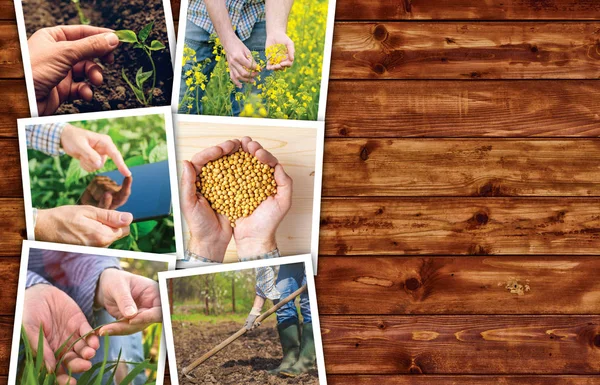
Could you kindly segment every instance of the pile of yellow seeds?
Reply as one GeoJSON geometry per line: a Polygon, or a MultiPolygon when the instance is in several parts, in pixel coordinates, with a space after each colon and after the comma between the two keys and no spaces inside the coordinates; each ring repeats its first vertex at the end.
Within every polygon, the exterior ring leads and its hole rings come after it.
{"type": "Polygon", "coordinates": [[[276,183],[274,179],[274,168],[262,163],[254,156],[240,149],[239,151],[207,163],[197,177],[196,185],[201,194],[207,199],[215,211],[228,217],[232,227],[235,227],[235,221],[239,218],[248,216],[265,200],[270,196],[276,194],[276,183]]]}

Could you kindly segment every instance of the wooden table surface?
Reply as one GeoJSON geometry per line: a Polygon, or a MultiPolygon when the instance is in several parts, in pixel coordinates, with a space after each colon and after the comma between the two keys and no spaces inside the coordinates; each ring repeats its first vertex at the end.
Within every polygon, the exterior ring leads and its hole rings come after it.
{"type": "MultiPolygon", "coordinates": [[[[600,82],[600,2],[593,0],[338,0],[327,114],[319,270],[317,287],[329,384],[434,385],[541,384],[600,385],[600,189],[600,82]],[[531,290],[520,297],[504,287],[514,280],[529,284],[531,290]]],[[[0,343],[0,383],[6,382],[21,243],[25,230],[15,119],[29,116],[12,0],[0,0],[0,215],[0,343]]]]}

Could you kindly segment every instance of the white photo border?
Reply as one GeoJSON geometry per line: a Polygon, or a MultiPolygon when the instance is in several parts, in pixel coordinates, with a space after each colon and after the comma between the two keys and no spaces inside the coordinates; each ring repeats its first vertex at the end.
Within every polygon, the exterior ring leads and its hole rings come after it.
{"type": "Polygon", "coordinates": [[[167,279],[234,271],[251,269],[268,266],[277,266],[298,263],[304,263],[311,311],[311,315],[317,359],[318,376],[320,385],[327,385],[326,374],[320,325],[320,319],[318,313],[317,299],[315,287],[314,276],[312,269],[312,261],[309,253],[300,255],[235,263],[214,265],[163,272],[158,272],[159,282],[159,286],[163,316],[163,328],[167,344],[167,350],[169,361],[169,370],[172,385],[179,385],[178,378],[178,374],[172,327],[170,306],[167,283],[167,279]]]}
{"type": "MultiPolygon", "coordinates": [[[[16,15],[17,26],[25,78],[29,108],[31,117],[38,117],[39,113],[37,106],[37,100],[36,98],[29,52],[27,34],[23,9],[22,4],[22,0],[14,0],[15,11],[16,15]]],[[[171,64],[173,67],[175,58],[176,46],[175,31],[170,0],[162,0],[163,8],[165,16],[165,21],[167,32],[168,43],[171,59],[171,64]]],[[[79,115],[81,114],[62,114],[59,116],[66,116],[79,115]]]]}
{"type": "Polygon", "coordinates": [[[315,164],[315,180],[313,190],[313,203],[311,225],[311,243],[310,252],[313,262],[313,270],[315,275],[317,274],[318,264],[319,231],[320,227],[320,215],[322,191],[323,160],[324,144],[324,133],[325,129],[324,122],[320,121],[291,120],[277,119],[265,119],[242,117],[227,117],[203,115],[196,115],[174,114],[173,117],[176,127],[181,122],[201,124],[223,124],[236,125],[246,127],[284,127],[292,130],[298,128],[316,130],[315,164]]]}
{"type": "MultiPolygon", "coordinates": [[[[21,258],[17,293],[15,315],[9,368],[8,383],[12,385],[16,384],[17,377],[19,349],[21,334],[21,326],[23,315],[27,273],[29,261],[29,253],[31,249],[37,249],[76,253],[91,255],[97,255],[105,257],[128,258],[145,260],[149,261],[166,263],[169,270],[175,269],[175,261],[166,255],[137,252],[72,245],[24,240],[22,246],[21,258]]],[[[163,332],[161,336],[158,361],[157,366],[157,385],[163,385],[165,375],[166,343],[163,322],[163,332]]]]}
{"type": "MultiPolygon", "coordinates": [[[[325,117],[330,69],[334,27],[336,4],[336,0],[328,0],[328,11],[326,25],[326,31],[324,44],[323,61],[321,67],[321,81],[317,119],[316,121],[324,121],[325,117]]],[[[181,80],[181,76],[183,69],[182,65],[187,19],[187,12],[189,4],[189,0],[181,0],[180,5],[179,26],[177,40],[180,44],[177,44],[174,65],[174,71],[173,88],[171,106],[174,114],[178,114],[179,95],[179,91],[181,80]]],[[[270,118],[265,118],[265,120],[270,120],[270,118]]],[[[233,117],[237,119],[240,117],[233,117]]]]}
{"type": "MultiPolygon", "coordinates": [[[[26,125],[66,122],[64,123],[76,122],[84,120],[94,120],[154,115],[162,115],[165,123],[166,141],[167,145],[171,195],[175,237],[176,258],[182,258],[184,254],[183,241],[181,212],[180,208],[174,133],[172,114],[169,106],[125,110],[119,110],[67,115],[56,115],[44,117],[26,118],[17,120],[24,201],[27,236],[27,240],[35,240],[33,218],[33,210],[28,162],[27,141],[25,129],[26,125]]],[[[174,255],[170,253],[164,255],[174,255]]]]}

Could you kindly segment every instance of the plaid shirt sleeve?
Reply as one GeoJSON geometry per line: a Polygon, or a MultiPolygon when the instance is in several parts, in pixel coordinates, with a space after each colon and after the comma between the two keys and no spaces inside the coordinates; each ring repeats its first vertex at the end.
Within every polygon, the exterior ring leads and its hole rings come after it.
{"type": "MultiPolygon", "coordinates": [[[[225,0],[226,5],[232,25],[239,37],[243,41],[249,38],[256,23],[265,20],[265,0],[225,0]]],[[[188,20],[206,31],[210,34],[215,33],[215,29],[213,24],[209,17],[208,11],[204,0],[190,0],[188,7],[188,20]]]]}
{"type": "Polygon", "coordinates": [[[120,269],[119,261],[115,258],[102,256],[37,249],[31,249],[29,258],[27,283],[28,287],[38,283],[49,283],[60,289],[68,295],[77,303],[88,320],[92,321],[93,313],[93,306],[99,277],[103,271],[109,268],[115,268],[120,269]]]}
{"type": "MultiPolygon", "coordinates": [[[[272,266],[267,266],[263,267],[255,268],[256,274],[256,282],[255,291],[256,295],[266,299],[275,300],[280,298],[281,294],[276,287],[276,283],[275,268],[272,266]]],[[[281,257],[278,248],[265,254],[249,258],[239,258],[240,262],[254,260],[271,259],[281,257]]]]}
{"type": "Polygon", "coordinates": [[[25,127],[26,135],[27,148],[36,150],[52,156],[62,155],[64,153],[61,149],[61,135],[67,123],[48,123],[46,124],[38,124],[30,125],[25,127]]]}

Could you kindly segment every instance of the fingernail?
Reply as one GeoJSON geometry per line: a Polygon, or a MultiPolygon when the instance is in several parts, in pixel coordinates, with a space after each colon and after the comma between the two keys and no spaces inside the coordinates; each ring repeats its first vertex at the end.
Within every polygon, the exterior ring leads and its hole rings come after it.
{"type": "Polygon", "coordinates": [[[106,33],[104,36],[109,45],[109,46],[114,47],[112,46],[117,46],[119,42],[119,40],[116,34],[112,33],[106,33]]]}
{"type": "Polygon", "coordinates": [[[127,306],[126,308],[125,306],[125,316],[130,317],[134,316],[135,315],[137,311],[136,311],[135,307],[131,306],[127,306]]]}
{"type": "Polygon", "coordinates": [[[132,214],[130,213],[121,213],[120,218],[121,222],[126,224],[131,222],[133,218],[132,214]]]}
{"type": "Polygon", "coordinates": [[[94,163],[96,164],[94,164],[96,169],[100,169],[102,166],[102,161],[103,160],[99,159],[94,163]]]}

